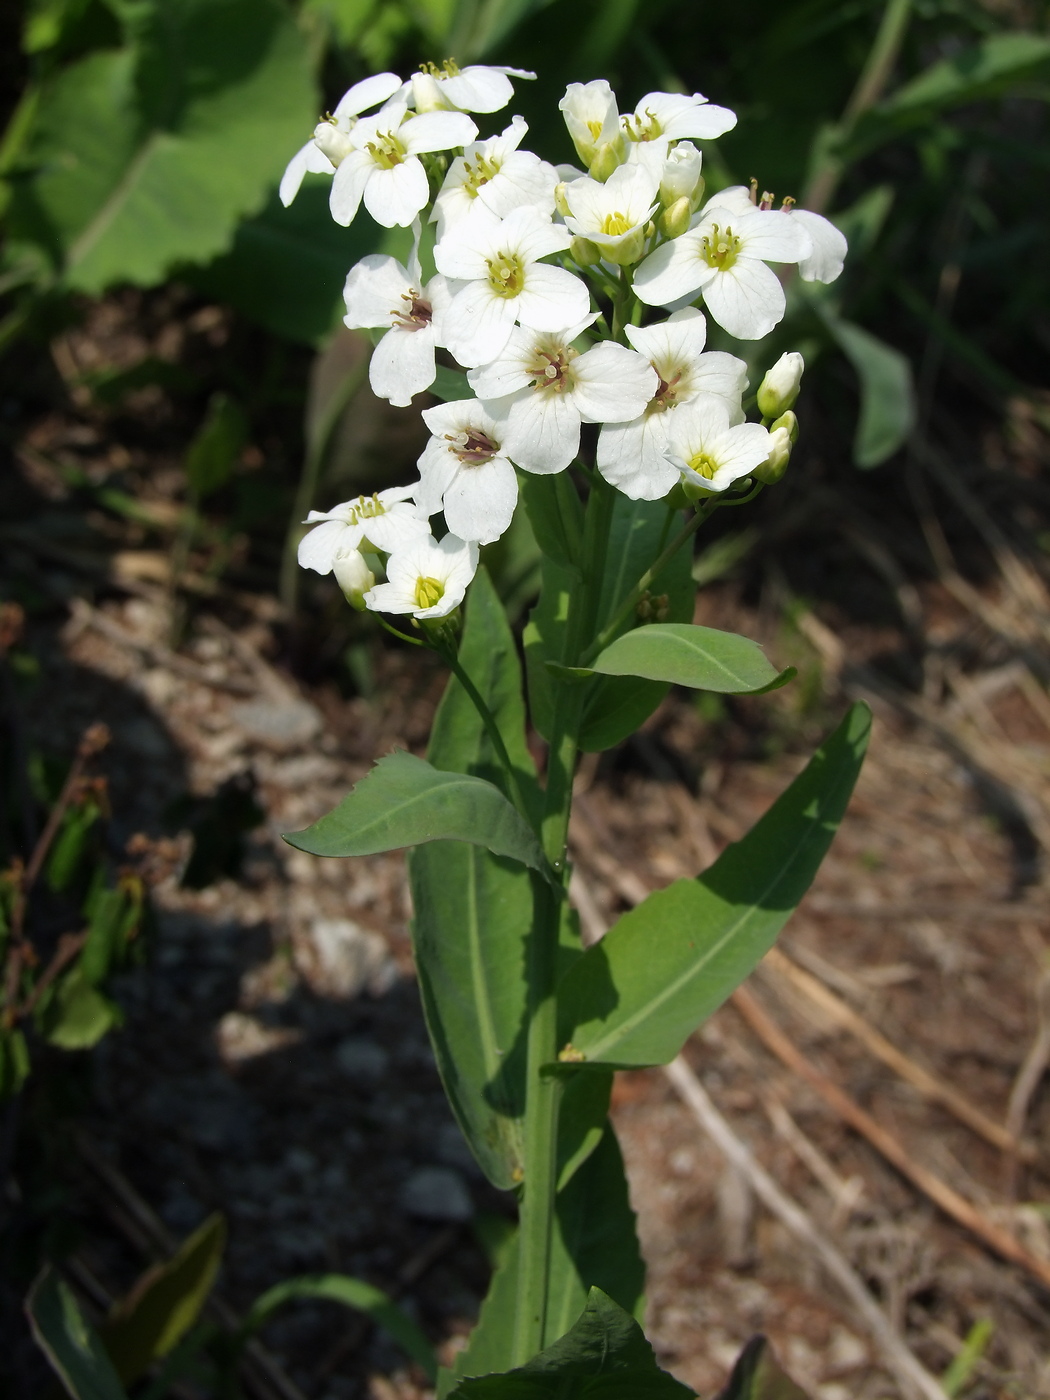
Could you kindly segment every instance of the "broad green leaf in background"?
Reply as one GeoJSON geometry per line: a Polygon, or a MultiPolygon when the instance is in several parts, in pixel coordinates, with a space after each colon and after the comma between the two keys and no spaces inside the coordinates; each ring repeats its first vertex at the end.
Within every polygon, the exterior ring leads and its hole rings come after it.
{"type": "Polygon", "coordinates": [[[735,1364],[728,1382],[715,1400],[808,1400],[806,1394],[780,1367],[766,1338],[760,1335],[749,1340],[735,1364]]]}
{"type": "Polygon", "coordinates": [[[791,668],[779,674],[756,642],[740,635],[691,624],[677,623],[657,623],[638,627],[618,638],[601,652],[591,665],[592,671],[613,676],[637,676],[714,692],[736,694],[758,694],[781,686],[796,673],[791,668]]]}
{"type": "Polygon", "coordinates": [[[10,208],[12,237],[48,245],[60,277],[74,289],[96,294],[118,281],[153,286],[178,263],[206,261],[230,246],[238,220],[259,210],[290,156],[308,135],[319,107],[306,42],[281,0],[167,0],[121,7],[133,36],[126,49],[95,52],[62,70],[46,82],[21,158],[30,173],[17,180],[10,208]]]}
{"type": "MultiPolygon", "coordinates": [[[[408,861],[415,914],[412,931],[424,1011],[443,1083],[463,1133],[489,1179],[500,1189],[511,1189],[521,1176],[521,1120],[525,1097],[522,1029],[525,1015],[524,948],[532,921],[532,892],[529,875],[519,864],[495,858],[478,846],[457,842],[437,842],[414,849],[408,861]]],[[[522,786],[535,792],[534,768],[526,745],[520,669],[515,643],[490,578],[482,567],[468,591],[459,659],[494,714],[522,786]]],[[[477,712],[458,680],[450,678],[434,721],[428,753],[433,764],[503,783],[502,773],[477,712]]]]}
{"type": "Polygon", "coordinates": [[[605,1075],[593,1071],[569,1075],[563,1089],[559,1112],[557,1188],[560,1192],[600,1143],[606,1131],[612,1084],[612,1073],[605,1075]]]}
{"type": "Polygon", "coordinates": [[[240,1341],[245,1341],[266,1322],[277,1309],[292,1300],[301,1298],[329,1300],[364,1313],[387,1332],[423,1369],[429,1378],[434,1379],[437,1369],[432,1346],[414,1321],[380,1289],[362,1280],[339,1274],[319,1274],[296,1277],[277,1284],[262,1295],[252,1306],[241,1327],[240,1341]]]}
{"type": "Polygon", "coordinates": [[[79,976],[91,987],[98,987],[119,960],[142,917],[142,890],[133,883],[123,883],[115,888],[98,890],[91,896],[86,911],[88,918],[87,938],[78,962],[79,976]]]}
{"type": "Polygon", "coordinates": [[[473,393],[467,381],[466,374],[439,364],[436,371],[436,377],[430,391],[436,397],[446,402],[467,399],[473,397],[473,393]]]}
{"type": "Polygon", "coordinates": [[[509,857],[539,871],[547,866],[535,833],[494,783],[470,775],[436,770],[431,764],[404,751],[397,751],[380,760],[333,811],[303,831],[286,834],[284,839],[297,848],[320,856],[364,855],[440,840],[460,840],[485,847],[496,855],[509,857]]]}
{"type": "Polygon", "coordinates": [[[94,1045],[111,1029],[123,1023],[123,1014],[120,1007],[86,981],[79,966],[74,965],[40,1003],[37,1019],[41,1032],[48,1043],[63,1049],[72,1050],[88,1049],[94,1045]]]}
{"type": "Polygon", "coordinates": [[[694,1031],[753,970],[807,890],[833,838],[859,773],[870,731],[870,711],[858,703],[786,791],[742,840],[733,844],[696,880],[679,880],[644,900],[580,957],[559,986],[559,1040],[589,1062],[628,1067],[669,1063],[694,1031]]]}
{"type": "Polygon", "coordinates": [[[30,1064],[27,1046],[23,1032],[17,1029],[0,1030],[0,1102],[18,1094],[29,1074],[30,1064]]]}
{"type": "Polygon", "coordinates": [[[228,482],[246,441],[248,426],[244,413],[239,405],[225,393],[219,392],[212,395],[205,419],[189,446],[186,459],[187,476],[191,490],[197,498],[203,500],[228,482]]]}
{"type": "Polygon", "coordinates": [[[144,1374],[154,1360],[167,1356],[195,1323],[211,1291],[224,1251],[227,1233],[225,1218],[217,1213],[209,1217],[183,1243],[171,1259],[146,1271],[99,1329],[99,1335],[123,1384],[130,1385],[144,1374]]]}
{"type": "Polygon", "coordinates": [[[571,1395],[576,1400],[672,1400],[692,1400],[692,1391],[658,1367],[654,1354],[635,1318],[596,1286],[585,1295],[585,1305],[571,1329],[524,1365],[508,1373],[489,1375],[463,1380],[453,1393],[457,1400],[560,1400],[571,1395]]]}
{"type": "Polygon", "coordinates": [[[238,225],[231,249],[213,262],[190,273],[188,278],[203,291],[232,306],[275,334],[313,346],[324,340],[338,324],[345,310],[342,293],[347,271],[363,257],[378,248],[383,231],[362,213],[347,229],[333,222],[329,208],[330,178],[308,175],[294,202],[286,209],[274,193],[260,213],[238,225]]]}
{"type": "Polygon", "coordinates": [[[518,1231],[516,1226],[514,1235],[503,1248],[480,1309],[478,1319],[468,1338],[467,1346],[457,1353],[453,1366],[439,1370],[435,1400],[444,1400],[463,1378],[497,1372],[513,1352],[519,1267],[518,1231]]]}
{"type": "Polygon", "coordinates": [[[547,475],[519,472],[518,476],[520,497],[542,551],[557,565],[569,568],[578,567],[583,533],[583,508],[578,494],[569,474],[564,472],[547,475]]]}
{"type": "Polygon", "coordinates": [[[126,1400],[126,1394],[98,1336],[85,1320],[71,1290],[51,1268],[47,1268],[36,1281],[26,1301],[26,1307],[34,1337],[74,1400],[126,1400]]]}
{"type": "Polygon", "coordinates": [[[861,407],[853,449],[854,461],[858,467],[870,468],[881,464],[905,443],[915,423],[915,393],[910,363],[904,355],[856,324],[828,315],[823,317],[831,334],[851,363],[859,378],[861,407]]]}

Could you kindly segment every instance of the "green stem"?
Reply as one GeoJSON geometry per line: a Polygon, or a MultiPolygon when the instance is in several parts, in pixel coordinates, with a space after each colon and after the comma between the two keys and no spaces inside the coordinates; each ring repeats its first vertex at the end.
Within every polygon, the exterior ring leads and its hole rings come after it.
{"type": "Polygon", "coordinates": [[[436,648],[468,695],[481,720],[507,778],[510,797],[519,813],[531,827],[533,823],[520,782],[520,777],[511,760],[494,715],[450,645],[444,644],[436,648]]]}
{"type": "MultiPolygon", "coordinates": [[[[524,1182],[520,1206],[518,1290],[512,1365],[522,1365],[545,1345],[555,1207],[558,1113],[561,1091],[561,1079],[542,1070],[557,1060],[557,1003],[555,987],[562,900],[566,897],[537,879],[533,881],[535,918],[527,953],[528,1017],[524,1135],[524,1182]]],[[[574,774],[584,694],[582,687],[561,685],[556,693],[549,748],[542,831],[543,848],[552,867],[564,882],[567,874],[566,848],[574,774]]],[[[596,479],[587,504],[582,551],[582,585],[572,598],[561,660],[571,663],[593,630],[614,501],[613,489],[596,479]]]]}

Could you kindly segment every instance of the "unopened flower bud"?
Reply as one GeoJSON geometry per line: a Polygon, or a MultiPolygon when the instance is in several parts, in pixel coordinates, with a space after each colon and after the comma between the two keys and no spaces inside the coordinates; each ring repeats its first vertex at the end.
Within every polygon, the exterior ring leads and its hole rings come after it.
{"type": "Polygon", "coordinates": [[[688,229],[693,210],[689,199],[683,196],[664,210],[659,217],[661,230],[667,238],[674,239],[685,233],[688,229]]]}
{"type": "Polygon", "coordinates": [[[645,250],[649,230],[651,226],[633,228],[617,245],[605,247],[603,254],[609,261],[621,266],[633,264],[641,258],[645,250]]]}
{"type": "Polygon", "coordinates": [[[791,408],[798,396],[804,365],[803,356],[796,352],[786,352],[766,374],[758,390],[757,399],[759,409],[765,419],[775,419],[791,408]]]}
{"type": "Polygon", "coordinates": [[[590,164],[588,172],[591,178],[604,183],[609,177],[621,164],[622,141],[618,138],[616,141],[603,144],[598,150],[590,164]]]}
{"type": "Polygon", "coordinates": [[[787,411],[775,420],[770,426],[771,433],[783,428],[788,431],[792,445],[797,442],[799,433],[798,419],[793,411],[787,411]]]}
{"type": "Polygon", "coordinates": [[[566,195],[566,182],[562,181],[557,184],[554,191],[555,203],[557,211],[563,218],[571,216],[571,210],[566,195]]]}
{"type": "Polygon", "coordinates": [[[774,485],[783,477],[789,462],[792,449],[792,439],[788,426],[780,426],[770,432],[770,453],[766,462],[753,470],[752,476],[766,485],[774,485]]]}
{"type": "Polygon", "coordinates": [[[600,262],[602,257],[601,253],[595,244],[582,236],[575,236],[570,246],[570,255],[579,267],[583,268],[596,265],[600,262]]]}
{"type": "MultiPolygon", "coordinates": [[[[331,162],[337,168],[352,148],[348,131],[340,130],[332,120],[322,120],[316,127],[314,133],[314,143],[331,162]]],[[[356,124],[356,119],[350,118],[351,126],[356,124]]]]}
{"type": "Polygon", "coordinates": [[[681,141],[667,156],[662,170],[659,192],[660,203],[668,209],[681,198],[686,198],[690,201],[691,211],[695,211],[702,199],[703,187],[701,172],[702,154],[690,141],[681,141]]]}
{"type": "Polygon", "coordinates": [[[336,557],[333,562],[332,571],[344,595],[353,608],[359,611],[365,611],[364,594],[375,585],[375,575],[365,557],[358,550],[354,549],[336,557]]]}

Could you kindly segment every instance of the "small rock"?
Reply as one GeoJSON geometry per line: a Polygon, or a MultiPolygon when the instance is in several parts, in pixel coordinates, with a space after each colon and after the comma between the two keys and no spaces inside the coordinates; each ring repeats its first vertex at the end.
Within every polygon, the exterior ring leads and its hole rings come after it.
{"type": "Polygon", "coordinates": [[[381,1046],[374,1042],[363,1038],[347,1038],[340,1042],[335,1051],[334,1057],[335,1063],[339,1070],[350,1078],[358,1082],[375,1083],[385,1075],[389,1066],[389,1055],[381,1046]]]}
{"type": "Polygon", "coordinates": [[[474,1209],[467,1186],[459,1172],[450,1167],[425,1167],[414,1172],[405,1183],[400,1193],[400,1204],[407,1213],[420,1219],[445,1223],[465,1222],[473,1216],[474,1209]]]}
{"type": "Polygon", "coordinates": [[[307,701],[290,696],[286,699],[261,699],[249,701],[232,707],[230,713],[232,721],[251,739],[279,751],[301,747],[317,736],[322,727],[322,718],[317,709],[307,701]]]}
{"type": "Polygon", "coordinates": [[[238,1064],[297,1042],[301,1039],[301,1031],[292,1028],[268,1026],[255,1018],[242,1012],[232,1011],[223,1015],[216,1028],[216,1042],[221,1057],[226,1064],[238,1064]]]}
{"type": "Polygon", "coordinates": [[[366,989],[374,995],[382,995],[396,980],[397,970],[384,939],[379,934],[366,930],[349,919],[314,919],[310,929],[310,951],[313,956],[304,958],[298,949],[297,962],[308,964],[299,968],[314,990],[323,994],[347,998],[355,996],[366,989]]]}

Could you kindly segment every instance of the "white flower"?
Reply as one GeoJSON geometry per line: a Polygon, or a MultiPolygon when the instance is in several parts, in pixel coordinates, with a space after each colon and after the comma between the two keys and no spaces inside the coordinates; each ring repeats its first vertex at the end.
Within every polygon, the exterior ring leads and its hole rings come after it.
{"type": "Polygon", "coordinates": [[[667,456],[668,431],[675,414],[702,395],[715,395],[725,400],[732,423],[743,421],[740,399],[748,381],[746,363],[724,352],[703,352],[707,334],[704,315],[693,307],[676,312],[664,323],[643,328],[625,327],[632,346],[649,360],[659,379],[656,391],[641,415],[630,422],[604,425],[598,439],[596,465],[606,480],[632,499],[660,500],[679,481],[680,473],[667,456]]]}
{"type": "Polygon", "coordinates": [[[387,488],[369,497],[362,496],[338,505],[328,512],[310,511],[305,523],[316,526],[301,539],[298,549],[298,563],[323,575],[332,572],[336,559],[354,550],[369,548],[387,553],[392,551],[400,544],[430,534],[429,526],[412,499],[415,490],[414,486],[387,488]]]}
{"type": "Polygon", "coordinates": [[[332,115],[318,124],[311,139],[292,157],[282,177],[279,188],[279,197],[286,208],[296,196],[306,173],[332,174],[350,149],[349,134],[355,124],[358,114],[386,100],[402,85],[396,73],[385,72],[371,76],[354,85],[344,94],[332,115]]]}
{"type": "Polygon", "coordinates": [[[702,290],[709,314],[733,336],[742,339],[758,339],[767,334],[784,315],[785,301],[783,287],[765,261],[798,262],[809,254],[812,246],[804,228],[794,216],[781,211],[759,210],[750,205],[746,213],[716,204],[707,206],[697,226],[655,250],[639,267],[634,278],[634,292],[645,304],[671,306],[702,290]]]}
{"type": "Polygon", "coordinates": [[[407,269],[392,256],[367,255],[350,270],[343,290],[347,312],[343,322],[352,329],[390,327],[374,349],[368,370],[372,392],[399,407],[408,406],[413,396],[427,389],[436,378],[435,346],[441,344],[441,320],[451,298],[444,278],[439,274],[423,285],[418,260],[414,252],[407,269]]]}
{"type": "Polygon", "coordinates": [[[417,618],[438,618],[446,616],[461,602],[477,568],[479,546],[474,542],[465,542],[450,533],[438,542],[429,535],[409,542],[390,556],[386,566],[388,581],[375,586],[365,596],[366,605],[372,610],[400,614],[411,613],[417,618]]]}
{"type": "Polygon", "coordinates": [[[722,398],[704,395],[691,403],[682,405],[673,416],[668,433],[668,449],[670,458],[680,470],[684,484],[708,492],[719,492],[768,461],[771,448],[770,436],[766,429],[755,423],[732,424],[730,410],[722,398]]]}
{"type": "Polygon", "coordinates": [[[459,112],[445,111],[409,116],[407,106],[401,101],[389,103],[374,117],[360,120],[349,134],[351,149],[340,162],[333,180],[330,208],[336,222],[346,226],[354,219],[362,199],[371,216],[384,227],[409,226],[429,200],[429,183],[419,154],[465,146],[477,136],[477,127],[469,117],[459,112]]]}
{"type": "Polygon", "coordinates": [[[729,109],[712,104],[700,94],[687,95],[659,92],[652,92],[643,97],[637,105],[634,113],[623,117],[622,121],[626,137],[633,142],[648,142],[663,138],[668,141],[682,138],[713,139],[732,129],[736,124],[736,115],[729,109]]]}
{"type": "Polygon", "coordinates": [[[496,417],[477,399],[449,402],[424,411],[422,415],[433,436],[418,462],[421,480],[415,497],[422,511],[429,516],[443,509],[448,529],[461,539],[486,544],[498,539],[510,524],[519,493],[514,469],[501,447],[507,420],[496,417]]]}
{"type": "Polygon", "coordinates": [[[785,352],[765,375],[757,392],[757,402],[759,410],[765,419],[775,419],[792,407],[798,396],[804,365],[803,356],[797,352],[785,352]]]}
{"type": "Polygon", "coordinates": [[[461,69],[449,58],[440,69],[432,63],[421,66],[421,72],[412,75],[410,82],[415,107],[418,112],[452,109],[471,112],[490,113],[501,109],[510,101],[514,90],[509,77],[535,80],[536,73],[510,67],[474,65],[461,69]]]}
{"type": "Polygon", "coordinates": [[[520,329],[513,331],[507,348],[497,361],[467,376],[476,393],[485,400],[509,396],[503,451],[521,468],[536,473],[555,473],[567,467],[579,452],[581,422],[606,423],[637,417],[655,393],[658,381],[656,371],[637,352],[607,341],[581,353],[571,344],[594,318],[590,317],[561,333],[542,333],[520,329]]]}
{"type": "Polygon", "coordinates": [[[530,207],[515,208],[503,221],[486,209],[478,209],[435,247],[434,256],[439,272],[468,284],[456,292],[445,316],[445,344],[462,366],[474,367],[490,362],[503,351],[516,321],[537,330],[555,330],[576,322],[588,314],[591,299],[587,286],[570,272],[541,263],[539,259],[567,248],[573,236],[562,226],[557,226],[530,207]]]}
{"type": "Polygon", "coordinates": [[[530,205],[543,215],[552,216],[554,208],[554,191],[559,177],[554,168],[531,152],[517,149],[528,130],[527,122],[516,115],[501,135],[473,143],[452,161],[435,202],[432,220],[436,221],[438,240],[444,238],[447,230],[459,223],[479,206],[502,218],[519,206],[530,205]]]}
{"type": "Polygon", "coordinates": [[[572,83],[568,85],[565,94],[559,103],[570,136],[582,161],[588,167],[604,145],[621,146],[622,142],[616,97],[606,79],[597,79],[586,84],[572,83]]]}
{"type": "Polygon", "coordinates": [[[604,184],[585,176],[564,186],[564,197],[570,211],[565,222],[572,232],[591,241],[606,259],[617,264],[631,263],[638,259],[645,245],[645,226],[656,211],[657,180],[641,165],[623,165],[616,169],[604,184]]]}
{"type": "Polygon", "coordinates": [[[801,223],[812,244],[812,252],[799,262],[799,274],[804,281],[831,283],[840,275],[848,249],[847,240],[837,227],[826,218],[811,211],[794,208],[784,212],[790,212],[791,217],[801,223]]]}

